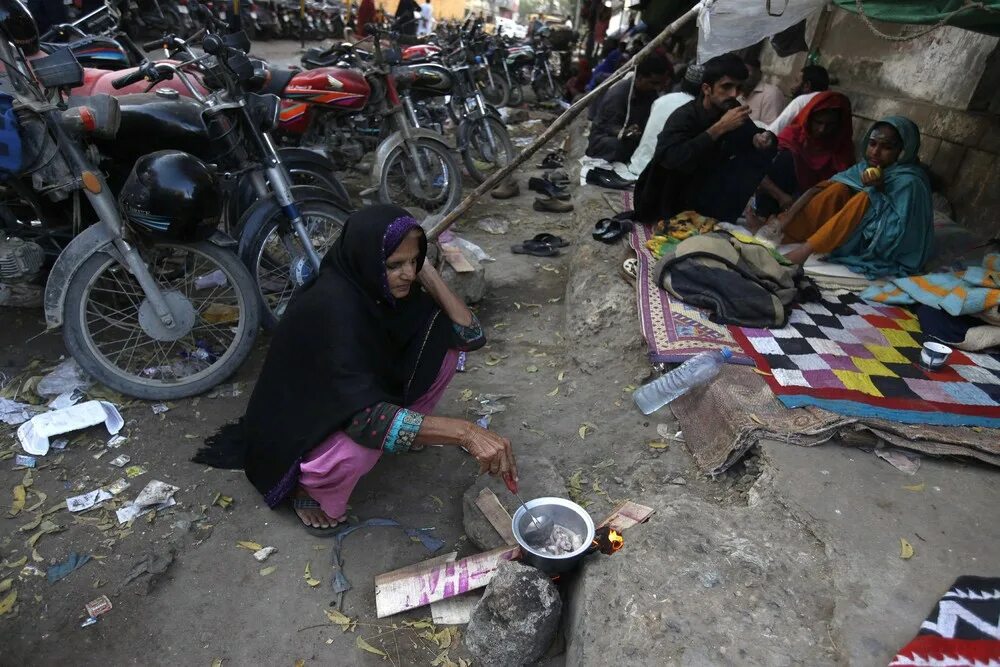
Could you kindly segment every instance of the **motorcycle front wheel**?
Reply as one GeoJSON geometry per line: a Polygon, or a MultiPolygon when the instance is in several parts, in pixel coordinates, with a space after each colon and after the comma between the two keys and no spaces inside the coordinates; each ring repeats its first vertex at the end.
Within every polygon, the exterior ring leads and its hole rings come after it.
{"type": "MultiPolygon", "coordinates": [[[[265,329],[272,329],[278,323],[297,288],[311,279],[315,274],[298,237],[290,227],[284,212],[275,206],[273,214],[260,226],[248,232],[252,235],[241,243],[240,258],[250,271],[262,304],[262,321],[265,329]]],[[[307,234],[318,256],[322,258],[340,234],[349,212],[332,201],[321,199],[310,199],[297,202],[307,234]]]]}
{"type": "Polygon", "coordinates": [[[509,84],[510,92],[508,103],[509,106],[520,106],[524,101],[524,94],[522,86],[519,82],[509,84]]]}
{"type": "Polygon", "coordinates": [[[156,243],[142,254],[172,313],[176,324],[169,329],[162,323],[133,275],[111,255],[101,252],[89,257],[71,277],[66,296],[64,315],[64,341],[69,352],[86,372],[111,389],[126,395],[147,400],[173,400],[205,392],[233,374],[251,352],[260,323],[260,308],[252,278],[234,253],[208,242],[188,243],[156,243]]]}
{"type": "Polygon", "coordinates": [[[491,84],[489,76],[484,76],[479,85],[482,92],[483,96],[488,103],[496,107],[502,107],[507,106],[510,102],[511,91],[509,82],[499,72],[493,72],[491,84]]]}
{"type": "Polygon", "coordinates": [[[432,215],[443,214],[455,207],[460,201],[462,188],[460,168],[452,153],[444,144],[421,137],[413,140],[425,179],[422,184],[420,174],[406,145],[402,144],[390,152],[383,166],[377,188],[379,203],[393,204],[406,208],[420,208],[432,215]]]}
{"type": "Polygon", "coordinates": [[[471,124],[464,135],[466,146],[462,153],[463,161],[470,176],[478,183],[484,182],[488,177],[514,160],[516,152],[505,125],[491,115],[478,121],[462,121],[471,124]],[[492,146],[486,131],[487,123],[491,131],[494,139],[492,146]]]}

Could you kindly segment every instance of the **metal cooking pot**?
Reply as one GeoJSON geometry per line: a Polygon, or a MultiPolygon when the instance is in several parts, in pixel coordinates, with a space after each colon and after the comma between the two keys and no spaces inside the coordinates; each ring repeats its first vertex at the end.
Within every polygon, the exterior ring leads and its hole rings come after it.
{"type": "Polygon", "coordinates": [[[581,547],[575,551],[561,556],[556,556],[535,550],[528,546],[522,536],[522,529],[530,525],[532,519],[523,506],[518,508],[512,517],[512,530],[523,555],[522,561],[549,574],[558,574],[571,571],[590,550],[595,536],[595,525],[586,510],[577,504],[565,499],[553,497],[543,497],[526,502],[527,508],[534,511],[537,516],[547,515],[554,523],[562,526],[584,537],[581,547]]]}

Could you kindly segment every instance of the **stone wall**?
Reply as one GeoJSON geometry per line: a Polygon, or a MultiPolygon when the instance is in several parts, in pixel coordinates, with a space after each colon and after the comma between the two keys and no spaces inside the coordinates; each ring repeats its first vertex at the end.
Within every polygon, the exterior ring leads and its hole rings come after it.
{"type": "MultiPolygon", "coordinates": [[[[895,42],[876,36],[859,17],[838,8],[830,8],[807,23],[807,41],[820,52],[820,62],[837,82],[834,88],[850,96],[856,119],[855,134],[859,139],[874,121],[890,114],[906,115],[919,125],[922,135],[921,160],[930,167],[936,186],[951,201],[958,222],[981,234],[1000,235],[1000,115],[967,111],[982,80],[991,54],[998,48],[998,38],[946,26],[909,42],[895,42]]],[[[769,79],[788,92],[805,60],[805,54],[780,59],[767,45],[762,54],[763,67],[769,79]]],[[[902,36],[920,31],[925,27],[877,23],[876,27],[885,34],[902,36]]]]}

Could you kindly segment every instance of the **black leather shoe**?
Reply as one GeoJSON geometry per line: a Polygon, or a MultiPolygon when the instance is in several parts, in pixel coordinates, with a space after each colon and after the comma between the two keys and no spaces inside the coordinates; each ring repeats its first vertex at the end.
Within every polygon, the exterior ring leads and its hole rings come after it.
{"type": "Polygon", "coordinates": [[[621,178],[614,172],[609,170],[598,168],[593,168],[587,173],[586,180],[587,183],[596,185],[605,188],[619,190],[627,190],[634,188],[634,183],[621,178]]]}
{"type": "Polygon", "coordinates": [[[571,197],[570,193],[558,187],[549,181],[538,177],[530,177],[528,183],[529,189],[550,198],[555,198],[564,201],[568,201],[571,197]]]}

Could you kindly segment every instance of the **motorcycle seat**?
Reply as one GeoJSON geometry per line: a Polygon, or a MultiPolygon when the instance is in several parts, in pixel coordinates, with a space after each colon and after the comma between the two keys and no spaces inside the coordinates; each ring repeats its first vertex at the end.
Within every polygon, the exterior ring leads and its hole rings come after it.
{"type": "Polygon", "coordinates": [[[294,76],[300,72],[287,69],[273,68],[269,68],[268,73],[268,79],[261,90],[261,94],[272,94],[280,96],[294,76]]]}

